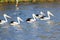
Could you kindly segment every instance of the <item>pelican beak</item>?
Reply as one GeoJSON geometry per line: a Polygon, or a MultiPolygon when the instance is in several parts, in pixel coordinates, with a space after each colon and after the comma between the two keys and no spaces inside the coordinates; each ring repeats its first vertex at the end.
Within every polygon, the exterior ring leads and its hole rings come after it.
{"type": "Polygon", "coordinates": [[[53,14],[52,16],[54,16],[53,14]]]}
{"type": "Polygon", "coordinates": [[[52,16],[55,16],[49,11],[47,11],[48,14],[52,16]]]}
{"type": "Polygon", "coordinates": [[[5,17],[10,18],[12,18],[6,14],[4,14],[5,17]]]}
{"type": "Polygon", "coordinates": [[[8,16],[6,17],[10,18],[12,17],[8,16]]]}
{"type": "Polygon", "coordinates": [[[25,22],[21,19],[19,19],[23,22],[25,22]]]}

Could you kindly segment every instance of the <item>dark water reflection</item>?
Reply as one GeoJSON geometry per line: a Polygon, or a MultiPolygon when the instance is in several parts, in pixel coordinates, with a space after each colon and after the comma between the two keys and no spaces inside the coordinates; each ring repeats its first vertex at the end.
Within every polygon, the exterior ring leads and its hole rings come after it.
{"type": "Polygon", "coordinates": [[[23,4],[22,6],[22,4],[17,7],[14,6],[16,5],[9,5],[5,6],[7,5],[1,6],[0,7],[0,19],[4,19],[3,16],[4,12],[5,13],[12,17],[11,19],[8,19],[8,23],[4,24],[5,25],[0,25],[0,40],[60,40],[59,36],[60,38],[60,17],[59,19],[60,15],[59,16],[60,12],[60,4],[56,3],[44,3],[46,4],[40,3],[42,4],[28,4],[30,5],[23,4]],[[48,21],[44,21],[38,20],[35,22],[30,24],[25,21],[27,18],[31,17],[32,19],[32,13],[39,14],[41,10],[42,11],[43,11],[46,15],[47,10],[51,11],[55,16],[50,18],[52,19],[48,21]],[[20,26],[22,27],[22,30],[16,30],[18,29],[17,26],[10,26],[9,22],[10,24],[10,21],[15,20],[13,21],[17,21],[16,17],[18,16],[21,17],[24,21],[25,22],[21,22],[20,26]],[[18,8],[20,9],[17,9],[18,8]],[[47,24],[47,22],[48,22],[48,23],[47,24]]]}

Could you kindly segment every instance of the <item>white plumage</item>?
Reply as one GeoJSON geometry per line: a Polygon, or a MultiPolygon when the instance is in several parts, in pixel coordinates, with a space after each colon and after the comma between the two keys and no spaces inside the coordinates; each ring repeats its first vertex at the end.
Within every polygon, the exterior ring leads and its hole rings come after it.
{"type": "Polygon", "coordinates": [[[48,17],[44,16],[41,17],[40,15],[40,20],[50,20],[51,19],[50,16],[55,16],[49,11],[47,11],[47,13],[48,17]]]}
{"type": "Polygon", "coordinates": [[[0,20],[0,24],[4,24],[4,23],[8,22],[7,18],[12,18],[6,14],[2,15],[4,16],[5,20],[0,20]]]}
{"type": "Polygon", "coordinates": [[[36,21],[36,17],[35,14],[32,14],[33,18],[29,18],[26,20],[28,23],[32,23],[36,21]]]}
{"type": "Polygon", "coordinates": [[[19,25],[21,20],[23,23],[23,20],[19,17],[17,17],[17,22],[11,21],[10,25],[15,26],[19,25]]]}

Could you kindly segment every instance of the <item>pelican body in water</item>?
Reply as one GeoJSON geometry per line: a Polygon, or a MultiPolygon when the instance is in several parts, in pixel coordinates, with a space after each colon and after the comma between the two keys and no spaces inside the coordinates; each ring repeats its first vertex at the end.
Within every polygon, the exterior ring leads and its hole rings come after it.
{"type": "Polygon", "coordinates": [[[0,20],[0,24],[4,24],[4,23],[8,22],[7,18],[12,18],[6,14],[2,15],[4,16],[5,20],[0,20]]]}
{"type": "Polygon", "coordinates": [[[11,21],[10,24],[10,25],[15,26],[19,25],[21,20],[23,23],[23,20],[19,17],[17,17],[17,20],[18,22],[11,21]]]}
{"type": "Polygon", "coordinates": [[[39,16],[39,14],[33,14],[35,13],[32,14],[33,18],[29,18],[26,20],[29,24],[30,23],[37,21],[35,20],[43,16],[43,14],[42,12],[39,16]]]}
{"type": "Polygon", "coordinates": [[[28,23],[32,23],[36,21],[36,19],[35,14],[32,14],[33,18],[29,18],[26,20],[28,23]]]}
{"type": "Polygon", "coordinates": [[[18,28],[17,30],[22,30],[21,25],[19,25],[21,20],[23,23],[23,20],[19,17],[17,17],[17,22],[12,21],[11,20],[10,25],[18,28]]]}
{"type": "Polygon", "coordinates": [[[37,19],[45,17],[45,15],[41,10],[40,14],[34,14],[37,19]]]}
{"type": "Polygon", "coordinates": [[[48,17],[44,16],[41,17],[40,15],[40,20],[50,20],[51,19],[50,16],[55,16],[49,11],[47,11],[47,13],[48,17]]]}

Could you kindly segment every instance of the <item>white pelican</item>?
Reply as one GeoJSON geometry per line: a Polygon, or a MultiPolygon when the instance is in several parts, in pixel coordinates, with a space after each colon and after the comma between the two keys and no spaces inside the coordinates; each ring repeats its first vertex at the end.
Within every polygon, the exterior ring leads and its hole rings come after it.
{"type": "Polygon", "coordinates": [[[47,13],[48,17],[44,16],[40,16],[40,20],[50,20],[50,16],[55,16],[49,11],[47,11],[47,13]]]}
{"type": "Polygon", "coordinates": [[[33,18],[32,20],[32,18],[28,18],[26,21],[29,23],[35,22],[36,20],[35,14],[32,14],[33,18]]]}
{"type": "Polygon", "coordinates": [[[21,20],[23,23],[23,20],[19,17],[17,17],[17,20],[18,22],[11,21],[10,24],[10,25],[15,26],[19,25],[21,20]]]}
{"type": "Polygon", "coordinates": [[[41,17],[45,16],[45,15],[41,10],[40,14],[34,14],[37,19],[39,19],[41,17]]]}
{"type": "Polygon", "coordinates": [[[18,22],[11,21],[10,24],[10,25],[18,28],[17,30],[22,30],[21,25],[19,25],[21,20],[23,23],[23,20],[19,17],[17,17],[17,20],[18,22]]]}
{"type": "Polygon", "coordinates": [[[4,24],[4,23],[8,22],[7,19],[8,18],[12,18],[6,14],[2,15],[4,16],[5,20],[0,20],[0,24],[4,24]]]}

